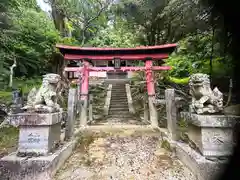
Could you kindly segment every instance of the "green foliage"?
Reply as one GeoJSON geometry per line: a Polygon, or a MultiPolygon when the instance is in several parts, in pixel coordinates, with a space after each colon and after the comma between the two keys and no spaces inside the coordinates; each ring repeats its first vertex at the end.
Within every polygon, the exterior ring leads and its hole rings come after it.
{"type": "Polygon", "coordinates": [[[176,84],[180,84],[187,85],[189,81],[189,77],[183,78],[177,78],[169,76],[167,78],[169,82],[175,83],[176,84]]]}
{"type": "Polygon", "coordinates": [[[135,30],[135,34],[141,38],[141,43],[147,45],[164,44],[170,42],[175,42],[181,39],[187,35],[187,34],[196,32],[196,30],[201,29],[205,30],[209,27],[208,20],[208,15],[203,9],[198,1],[193,2],[192,0],[167,0],[163,1],[149,0],[123,0],[116,4],[116,12],[122,17],[128,21],[133,26],[135,30]],[[201,18],[205,15],[206,18],[201,18]]]}
{"type": "Polygon", "coordinates": [[[214,42],[213,47],[213,54],[212,51],[212,45],[213,41],[212,36],[209,32],[206,32],[201,34],[195,35],[190,35],[183,39],[179,42],[178,51],[172,54],[172,55],[167,61],[168,65],[172,66],[172,70],[169,71],[169,75],[175,77],[188,77],[194,73],[200,72],[210,74],[210,61],[212,58],[212,71],[214,76],[223,76],[230,73],[232,67],[230,65],[226,67],[226,58],[221,57],[219,53],[219,44],[214,42]]]}
{"type": "Polygon", "coordinates": [[[55,47],[56,42],[60,39],[59,33],[55,30],[54,25],[50,18],[46,14],[42,12],[37,12],[31,9],[15,14],[18,16],[13,17],[14,30],[18,31],[18,36],[14,39],[16,42],[12,44],[12,48],[16,54],[18,64],[16,74],[23,75],[34,75],[42,73],[45,73],[47,69],[49,69],[50,64],[48,63],[52,56],[55,51],[55,47]]]}
{"type": "Polygon", "coordinates": [[[11,102],[12,98],[12,93],[7,91],[0,91],[0,103],[4,103],[9,104],[11,102]]]}
{"type": "Polygon", "coordinates": [[[17,66],[14,70],[16,76],[33,76],[42,74],[49,71],[51,66],[50,62],[55,52],[55,45],[60,39],[59,32],[55,28],[53,23],[50,17],[46,13],[41,11],[34,0],[30,1],[25,1],[15,1],[9,6],[7,10],[8,23],[8,29],[0,29],[2,33],[0,35],[0,71],[1,69],[0,81],[4,81],[1,83],[7,84],[9,79],[9,68],[13,63],[13,59],[16,59],[17,66]]]}
{"type": "Polygon", "coordinates": [[[55,26],[60,32],[68,36],[73,36],[79,41],[82,46],[91,38],[96,34],[99,29],[107,27],[108,19],[107,10],[113,0],[87,0],[89,1],[83,0],[48,0],[48,2],[52,7],[53,11],[52,13],[55,26]]]}
{"type": "Polygon", "coordinates": [[[21,89],[24,94],[25,94],[29,93],[32,88],[34,87],[39,88],[41,86],[42,82],[42,78],[40,77],[31,78],[27,79],[24,77],[20,77],[22,78],[15,78],[13,81],[13,87],[14,85],[17,89],[21,89]]]}
{"type": "MultiPolygon", "coordinates": [[[[14,78],[13,81],[13,88],[17,89],[22,90],[23,95],[25,96],[30,92],[33,87],[39,88],[40,87],[42,82],[42,78],[39,77],[31,78],[28,79],[24,77],[20,77],[22,78],[14,78]]],[[[0,93],[0,103],[9,104],[12,102],[12,89],[11,89],[7,87],[6,88],[1,90],[0,93]]]]}
{"type": "Polygon", "coordinates": [[[89,43],[91,46],[96,47],[135,47],[139,45],[136,41],[135,37],[134,37],[132,32],[127,31],[126,29],[122,28],[115,29],[114,27],[110,27],[106,29],[102,29],[89,43]]]}

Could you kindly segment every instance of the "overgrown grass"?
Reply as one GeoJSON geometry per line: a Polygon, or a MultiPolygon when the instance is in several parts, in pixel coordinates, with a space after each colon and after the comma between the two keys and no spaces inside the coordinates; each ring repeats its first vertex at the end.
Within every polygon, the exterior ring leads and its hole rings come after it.
{"type": "Polygon", "coordinates": [[[10,126],[12,127],[5,127],[0,129],[0,158],[6,154],[10,153],[10,152],[15,150],[17,146],[18,136],[19,131],[18,128],[14,127],[10,126]]]}

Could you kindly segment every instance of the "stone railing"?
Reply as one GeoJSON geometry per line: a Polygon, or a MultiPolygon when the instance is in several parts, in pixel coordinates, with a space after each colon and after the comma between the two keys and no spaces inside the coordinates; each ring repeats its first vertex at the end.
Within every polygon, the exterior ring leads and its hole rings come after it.
{"type": "Polygon", "coordinates": [[[109,84],[107,90],[107,95],[105,100],[104,111],[104,115],[108,115],[110,105],[111,99],[112,88],[112,84],[109,84]]]}
{"type": "Polygon", "coordinates": [[[65,136],[65,140],[70,139],[72,136],[74,132],[74,128],[76,121],[77,114],[79,106],[78,104],[81,104],[77,101],[79,101],[79,99],[77,95],[77,89],[75,89],[71,88],[70,90],[69,88],[68,103],[68,114],[66,123],[65,136]]]}
{"type": "Polygon", "coordinates": [[[179,116],[178,107],[181,106],[182,100],[182,98],[178,97],[176,97],[174,89],[166,89],[165,92],[165,99],[155,99],[154,102],[155,105],[159,104],[163,104],[166,105],[167,127],[168,132],[171,139],[171,140],[175,141],[179,139],[177,129],[177,122],[179,118],[179,116]]]}
{"type": "Polygon", "coordinates": [[[129,112],[133,114],[135,113],[135,110],[133,104],[133,100],[132,99],[130,85],[128,84],[125,85],[127,97],[128,102],[129,112]]]}

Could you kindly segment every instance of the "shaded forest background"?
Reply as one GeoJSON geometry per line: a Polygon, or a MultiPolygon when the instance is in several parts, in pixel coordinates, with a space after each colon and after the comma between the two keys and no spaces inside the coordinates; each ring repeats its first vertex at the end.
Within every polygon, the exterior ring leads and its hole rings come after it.
{"type": "Polygon", "coordinates": [[[44,0],[52,8],[52,12],[44,12],[38,5],[36,0],[0,0],[0,73],[0,97],[4,100],[9,97],[10,90],[8,86],[9,82],[10,68],[15,62],[13,86],[21,87],[26,93],[33,85],[41,82],[40,77],[43,73],[56,71],[59,65],[60,54],[55,47],[56,43],[72,45],[100,47],[131,47],[172,43],[178,43],[178,48],[165,63],[172,66],[172,70],[164,74],[164,80],[173,82],[177,84],[186,84],[189,76],[193,73],[200,72],[210,74],[213,84],[219,86],[221,91],[228,92],[229,82],[231,78],[236,79],[236,58],[231,56],[232,44],[232,37],[229,29],[225,26],[223,16],[212,9],[213,7],[203,0],[102,0],[44,0]]]}

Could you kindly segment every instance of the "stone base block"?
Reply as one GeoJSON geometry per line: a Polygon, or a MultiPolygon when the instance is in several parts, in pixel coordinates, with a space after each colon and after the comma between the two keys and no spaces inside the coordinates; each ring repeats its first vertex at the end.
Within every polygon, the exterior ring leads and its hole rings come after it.
{"type": "Polygon", "coordinates": [[[18,153],[13,153],[0,159],[0,174],[1,180],[51,180],[57,171],[63,164],[68,158],[70,156],[78,141],[74,139],[74,141],[69,142],[54,153],[54,154],[46,156],[27,158],[29,157],[18,157],[16,154],[18,153]]]}
{"type": "Polygon", "coordinates": [[[198,180],[206,180],[219,179],[216,177],[220,176],[224,169],[227,163],[227,161],[212,161],[205,159],[206,158],[194,150],[188,145],[184,143],[179,143],[178,141],[175,145],[176,154],[180,161],[186,165],[197,177],[198,180]]]}
{"type": "Polygon", "coordinates": [[[35,155],[45,155],[50,152],[60,143],[61,127],[61,123],[57,123],[57,124],[46,126],[20,126],[18,152],[19,155],[26,155],[30,154],[35,155]]]}
{"type": "Polygon", "coordinates": [[[46,155],[53,150],[60,141],[61,129],[61,122],[63,115],[63,113],[51,113],[47,114],[31,113],[18,113],[20,114],[15,114],[10,116],[10,121],[11,123],[19,126],[20,127],[19,138],[18,151],[18,155],[24,156],[27,155],[38,155],[36,156],[42,155],[46,155]]]}
{"type": "Polygon", "coordinates": [[[215,156],[230,156],[232,153],[234,142],[233,138],[234,126],[237,120],[239,120],[240,118],[239,116],[212,115],[203,115],[193,114],[186,112],[182,112],[181,115],[188,123],[189,124],[188,131],[188,135],[189,139],[193,142],[202,154],[204,156],[214,157],[215,156]]]}

